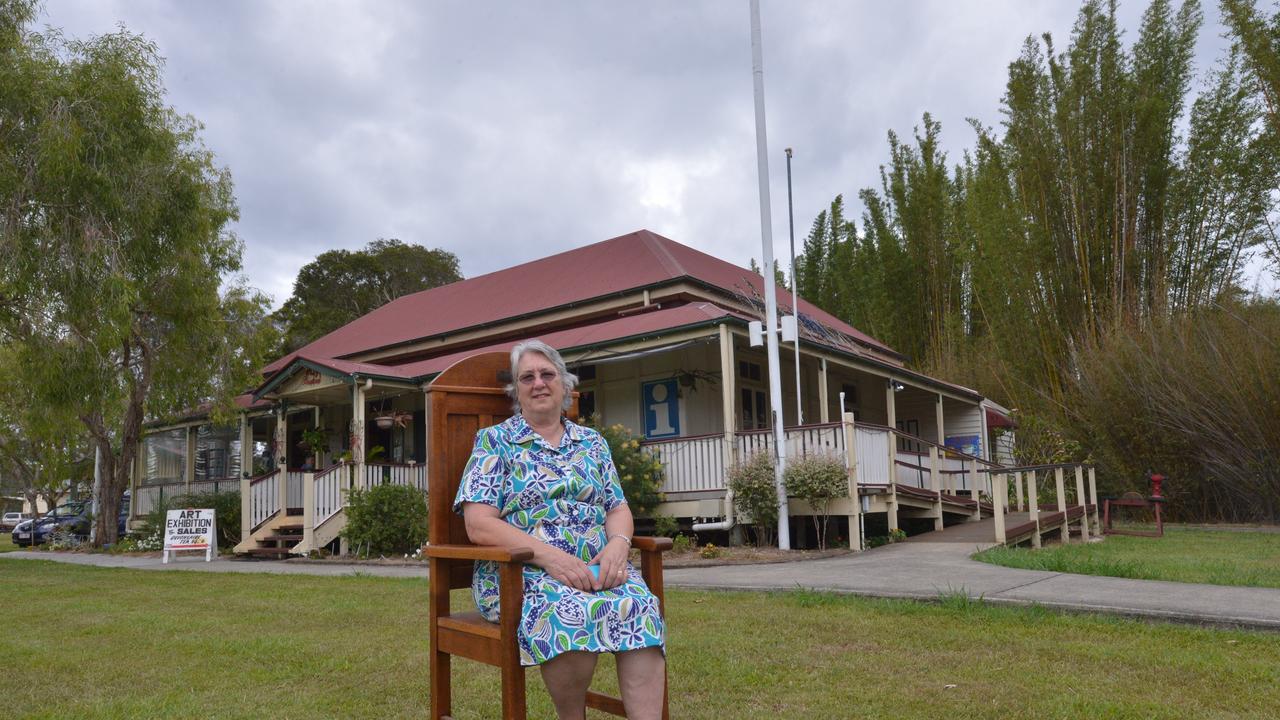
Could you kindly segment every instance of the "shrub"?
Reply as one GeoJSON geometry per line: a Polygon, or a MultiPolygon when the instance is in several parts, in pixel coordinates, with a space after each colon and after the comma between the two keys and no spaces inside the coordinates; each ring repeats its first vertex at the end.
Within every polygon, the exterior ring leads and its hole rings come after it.
{"type": "Polygon", "coordinates": [[[659,459],[650,451],[640,446],[640,438],[633,435],[629,429],[620,424],[601,426],[596,415],[586,421],[587,425],[598,430],[608,444],[623,492],[633,513],[644,514],[662,502],[663,497],[660,491],[665,475],[665,471],[659,459]]]}
{"type": "Polygon", "coordinates": [[[773,458],[767,451],[753,456],[745,463],[736,466],[729,472],[729,487],[734,494],[734,505],[738,513],[749,515],[754,526],[757,547],[773,545],[773,532],[778,520],[778,503],[773,458]]]}
{"type": "Polygon", "coordinates": [[[664,515],[657,515],[653,517],[654,523],[654,529],[653,531],[656,536],[674,538],[676,537],[679,531],[679,524],[676,518],[664,515]]]}
{"type": "Polygon", "coordinates": [[[699,554],[704,559],[714,559],[720,557],[721,553],[721,549],[713,544],[712,543],[708,543],[700,549],[699,554]]]}
{"type": "Polygon", "coordinates": [[[364,554],[401,555],[414,552],[427,540],[428,512],[425,496],[417,489],[405,486],[387,484],[375,486],[367,490],[351,489],[346,510],[347,524],[341,534],[359,551],[363,549],[364,554]]]}
{"type": "Polygon", "coordinates": [[[48,549],[53,550],[74,550],[80,548],[83,542],[80,536],[76,534],[73,528],[62,527],[49,534],[48,541],[48,549]]]}
{"type": "Polygon", "coordinates": [[[802,457],[788,464],[784,472],[784,485],[789,495],[801,498],[807,501],[814,511],[813,520],[820,550],[825,550],[829,517],[828,512],[832,499],[848,495],[848,479],[846,470],[841,460],[828,456],[802,457]]]}
{"type": "Polygon", "coordinates": [[[142,516],[141,528],[130,535],[138,540],[138,550],[163,550],[165,521],[169,510],[185,508],[214,509],[218,546],[223,549],[234,547],[240,541],[241,523],[240,491],[221,491],[217,492],[172,496],[156,504],[152,511],[142,516]]]}
{"type": "Polygon", "coordinates": [[[692,538],[683,534],[679,534],[674,537],[672,553],[685,553],[690,551],[696,547],[696,541],[692,538]]]}

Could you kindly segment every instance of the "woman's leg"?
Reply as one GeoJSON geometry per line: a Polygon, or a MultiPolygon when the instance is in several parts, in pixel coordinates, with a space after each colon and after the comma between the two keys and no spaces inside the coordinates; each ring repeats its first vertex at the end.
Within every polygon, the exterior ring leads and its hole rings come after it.
{"type": "Polygon", "coordinates": [[[656,647],[649,647],[615,654],[620,689],[628,720],[657,720],[661,719],[662,701],[665,690],[665,659],[660,649],[656,647]]]}
{"type": "Polygon", "coordinates": [[[539,666],[545,684],[555,707],[559,720],[585,720],[586,704],[586,694],[589,687],[597,660],[597,654],[589,652],[574,651],[563,653],[539,666]]]}

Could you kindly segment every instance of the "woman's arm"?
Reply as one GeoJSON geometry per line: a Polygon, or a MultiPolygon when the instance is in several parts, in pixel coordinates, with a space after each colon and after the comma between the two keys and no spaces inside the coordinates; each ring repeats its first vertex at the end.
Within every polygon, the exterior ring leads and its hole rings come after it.
{"type": "Polygon", "coordinates": [[[634,521],[628,505],[624,502],[607,511],[604,526],[608,540],[602,551],[593,558],[591,562],[600,564],[600,589],[610,589],[625,582],[627,561],[631,546],[630,540],[634,533],[634,521]]]}
{"type": "Polygon", "coordinates": [[[587,568],[587,564],[575,557],[545,543],[502,520],[497,508],[482,503],[468,502],[463,504],[463,514],[468,537],[474,544],[532,548],[534,554],[532,563],[542,568],[555,579],[569,586],[586,591],[600,589],[595,578],[587,568]]]}

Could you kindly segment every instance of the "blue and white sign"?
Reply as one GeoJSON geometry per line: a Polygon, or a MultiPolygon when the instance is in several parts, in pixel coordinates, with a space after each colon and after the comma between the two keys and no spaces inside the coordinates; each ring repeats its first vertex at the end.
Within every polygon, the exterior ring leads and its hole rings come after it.
{"type": "Polygon", "coordinates": [[[651,439],[675,437],[680,435],[679,399],[676,378],[642,383],[642,400],[644,411],[644,437],[651,439]]]}

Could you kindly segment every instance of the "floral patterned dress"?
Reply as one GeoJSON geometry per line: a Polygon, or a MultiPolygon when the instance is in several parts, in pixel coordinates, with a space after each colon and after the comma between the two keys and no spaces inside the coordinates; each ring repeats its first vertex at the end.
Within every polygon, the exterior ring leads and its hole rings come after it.
{"type": "MultiPolygon", "coordinates": [[[[625,501],[606,441],[595,431],[563,419],[564,434],[558,447],[550,447],[519,414],[502,423],[479,431],[453,506],[461,514],[463,503],[476,502],[496,507],[505,521],[545,543],[589,562],[606,544],[605,514],[625,501]]],[[[657,600],[634,567],[628,564],[626,583],[601,592],[583,591],[564,585],[537,566],[526,564],[523,573],[524,602],[518,637],[522,666],[541,664],[565,651],[617,652],[664,645],[665,628],[657,600]]],[[[479,610],[488,621],[499,621],[499,579],[496,562],[479,561],[473,574],[472,592],[479,610]]]]}

